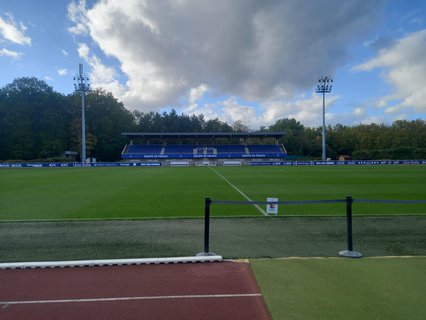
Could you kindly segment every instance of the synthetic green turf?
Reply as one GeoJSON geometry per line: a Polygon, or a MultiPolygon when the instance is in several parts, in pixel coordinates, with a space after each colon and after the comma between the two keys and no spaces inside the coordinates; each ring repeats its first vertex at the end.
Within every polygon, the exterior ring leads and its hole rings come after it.
{"type": "MultiPolygon", "coordinates": [[[[426,199],[426,173],[425,166],[380,166],[286,167],[218,167],[212,168],[200,167],[178,168],[74,168],[0,169],[0,220],[78,219],[142,218],[151,217],[201,217],[204,213],[204,198],[209,196],[214,200],[246,200],[242,194],[254,201],[265,201],[267,197],[277,197],[281,200],[301,200],[344,199],[348,194],[356,198],[371,199],[426,199]]],[[[426,214],[426,205],[386,205],[354,203],[354,214],[426,214]]],[[[280,215],[345,215],[345,204],[299,205],[280,206],[280,215]]],[[[213,205],[212,215],[219,216],[262,215],[259,211],[251,205],[239,206],[213,205]]]]}
{"type": "Polygon", "coordinates": [[[401,319],[420,320],[425,318],[426,308],[424,301],[426,294],[426,257],[415,257],[407,258],[400,257],[396,258],[365,258],[357,260],[340,258],[316,259],[252,260],[251,264],[266,302],[272,314],[273,319],[300,320],[313,319],[317,320],[342,319],[349,320],[353,319],[374,320],[380,319],[393,320],[401,319]]]}

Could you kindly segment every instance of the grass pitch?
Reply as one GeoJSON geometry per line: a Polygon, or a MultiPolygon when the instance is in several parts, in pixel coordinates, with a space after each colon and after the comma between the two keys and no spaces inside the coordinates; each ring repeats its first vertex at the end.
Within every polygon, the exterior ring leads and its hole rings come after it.
{"type": "MultiPolygon", "coordinates": [[[[246,200],[242,194],[254,201],[265,201],[267,197],[276,197],[282,200],[303,200],[342,199],[349,194],[356,199],[426,199],[426,171],[424,166],[383,166],[283,167],[218,167],[212,168],[200,167],[178,168],[86,168],[0,169],[0,220],[55,220],[108,219],[183,217],[202,217],[204,212],[204,198],[208,196],[217,200],[246,200]]],[[[426,214],[426,205],[386,205],[355,203],[354,214],[426,214]]],[[[279,215],[345,215],[344,204],[300,205],[280,206],[279,215]]],[[[212,216],[260,216],[260,212],[252,206],[233,206],[213,205],[212,216]]]]}
{"type": "MultiPolygon", "coordinates": [[[[426,166],[413,166],[253,167],[177,168],[93,168],[0,169],[0,262],[47,260],[65,260],[173,256],[192,255],[203,250],[203,219],[166,219],[162,218],[202,217],[204,213],[204,198],[208,196],[215,200],[246,200],[244,196],[256,201],[265,201],[267,197],[276,197],[282,200],[319,200],[342,199],[349,195],[356,199],[426,200],[426,166]],[[30,220],[56,220],[32,222],[30,220]]],[[[252,260],[252,266],[272,315],[276,319],[423,319],[426,312],[424,305],[426,257],[408,258],[350,260],[346,259],[252,260]]],[[[265,218],[253,205],[240,206],[212,205],[212,217],[224,216],[212,220],[210,250],[229,258],[244,258],[299,256],[336,256],[338,251],[346,248],[345,234],[344,203],[313,205],[280,205],[279,218],[265,218]],[[234,216],[247,216],[243,220],[234,216]]],[[[425,238],[426,208],[425,204],[409,205],[354,203],[354,248],[366,256],[383,255],[425,255],[425,238]]]]}
{"type": "Polygon", "coordinates": [[[404,319],[417,320],[424,319],[426,312],[426,306],[424,300],[426,293],[426,257],[393,258],[366,258],[357,260],[337,258],[321,259],[310,258],[305,259],[263,260],[252,260],[251,264],[267,304],[274,319],[304,320],[309,319],[323,320],[336,319],[363,319],[368,320],[385,319],[389,320],[404,319]]]}

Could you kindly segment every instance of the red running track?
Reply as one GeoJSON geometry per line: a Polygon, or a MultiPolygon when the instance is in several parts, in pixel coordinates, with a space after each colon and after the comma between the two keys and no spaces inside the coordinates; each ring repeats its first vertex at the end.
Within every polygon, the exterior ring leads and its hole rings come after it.
{"type": "Polygon", "coordinates": [[[234,262],[218,262],[214,263],[179,264],[74,268],[54,269],[32,269],[0,270],[0,319],[4,320],[15,319],[64,319],[92,319],[216,319],[254,319],[259,320],[271,318],[260,292],[249,264],[234,262]]]}

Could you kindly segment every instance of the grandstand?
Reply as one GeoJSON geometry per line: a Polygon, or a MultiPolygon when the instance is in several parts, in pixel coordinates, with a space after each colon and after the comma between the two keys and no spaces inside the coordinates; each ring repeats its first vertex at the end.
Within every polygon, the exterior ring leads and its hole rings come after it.
{"type": "Polygon", "coordinates": [[[189,163],[206,160],[212,161],[221,160],[227,160],[264,159],[279,160],[287,157],[287,152],[284,146],[279,143],[279,139],[283,137],[285,133],[142,133],[135,133],[125,132],[121,134],[128,138],[129,142],[124,148],[122,152],[121,159],[128,161],[167,160],[171,161],[181,159],[185,160],[189,163]]]}

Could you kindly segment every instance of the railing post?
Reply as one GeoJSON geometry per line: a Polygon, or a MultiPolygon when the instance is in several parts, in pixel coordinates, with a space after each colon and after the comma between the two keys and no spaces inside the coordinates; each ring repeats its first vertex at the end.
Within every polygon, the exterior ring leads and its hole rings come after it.
{"type": "Polygon", "coordinates": [[[209,243],[210,223],[210,210],[211,200],[208,196],[206,199],[205,197],[205,217],[204,240],[204,252],[207,253],[209,252],[209,243]]]}
{"type": "Polygon", "coordinates": [[[340,251],[339,254],[342,257],[358,258],[362,257],[362,254],[353,250],[353,246],[352,227],[352,208],[353,198],[350,196],[346,196],[346,213],[347,235],[347,250],[340,251]]]}
{"type": "Polygon", "coordinates": [[[347,196],[346,199],[346,209],[347,229],[347,250],[349,251],[353,251],[353,247],[352,228],[352,206],[353,200],[351,196],[347,196]]]}
{"type": "Polygon", "coordinates": [[[204,203],[204,252],[198,253],[197,256],[211,256],[215,255],[215,254],[209,251],[209,247],[210,229],[210,209],[212,201],[210,197],[206,197],[204,203]]]}

